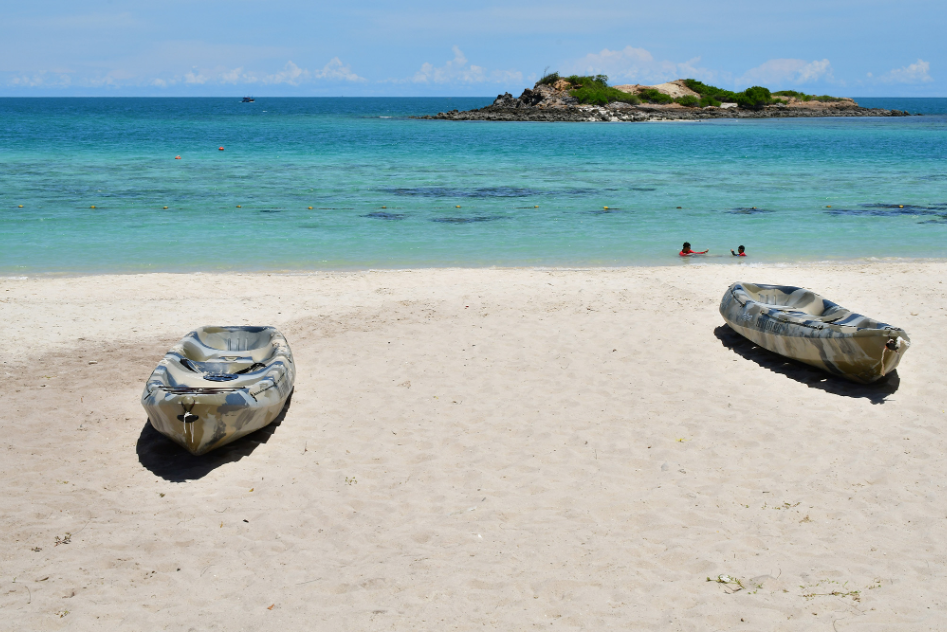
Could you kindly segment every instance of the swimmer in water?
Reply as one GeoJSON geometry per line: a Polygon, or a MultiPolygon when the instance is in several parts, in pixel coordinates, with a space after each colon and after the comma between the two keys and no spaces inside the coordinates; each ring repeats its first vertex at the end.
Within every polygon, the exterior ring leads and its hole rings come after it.
{"type": "Polygon", "coordinates": [[[731,252],[733,256],[736,256],[743,257],[747,256],[745,252],[745,247],[742,245],[740,245],[737,252],[734,252],[731,248],[731,252]]]}
{"type": "Polygon", "coordinates": [[[678,255],[682,257],[694,255],[699,255],[706,254],[710,249],[699,252],[691,250],[691,244],[688,242],[684,242],[682,249],[678,255]]]}

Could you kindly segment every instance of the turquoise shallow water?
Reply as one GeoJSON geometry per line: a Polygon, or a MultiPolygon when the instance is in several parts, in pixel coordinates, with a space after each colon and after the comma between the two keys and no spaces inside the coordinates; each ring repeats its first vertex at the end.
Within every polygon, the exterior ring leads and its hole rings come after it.
{"type": "Polygon", "coordinates": [[[834,119],[631,124],[565,124],[420,121],[407,116],[486,105],[485,99],[263,99],[244,105],[237,99],[0,99],[0,274],[449,266],[678,264],[676,253],[684,239],[719,256],[744,243],[754,261],[782,262],[880,257],[947,258],[947,99],[859,99],[863,105],[906,109],[926,116],[894,119],[834,119]]]}

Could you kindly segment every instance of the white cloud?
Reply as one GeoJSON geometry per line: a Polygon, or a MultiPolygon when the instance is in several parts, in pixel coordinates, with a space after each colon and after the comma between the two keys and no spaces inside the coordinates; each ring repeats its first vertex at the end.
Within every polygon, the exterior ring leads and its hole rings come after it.
{"type": "Polygon", "coordinates": [[[240,67],[220,73],[219,78],[219,82],[226,84],[250,84],[255,83],[259,80],[251,73],[246,73],[242,67],[240,67]]]}
{"type": "Polygon", "coordinates": [[[367,80],[352,72],[350,66],[344,64],[338,57],[333,57],[320,71],[316,71],[313,76],[318,79],[329,79],[342,80],[354,82],[363,82],[367,80]]]}
{"type": "MultiPolygon", "coordinates": [[[[916,63],[900,68],[894,69],[884,74],[877,77],[876,81],[887,83],[920,83],[934,81],[929,72],[931,63],[918,59],[916,63]]],[[[867,76],[872,77],[871,72],[867,76]]]]}
{"type": "Polygon", "coordinates": [[[261,83],[265,85],[287,85],[296,86],[318,80],[360,82],[367,81],[353,72],[351,67],[343,63],[338,57],[334,57],[323,68],[313,71],[300,67],[292,61],[288,61],[281,71],[271,74],[258,75],[254,73],[245,71],[243,66],[229,70],[218,71],[212,79],[213,83],[234,84],[250,84],[261,83]]]}
{"type": "Polygon", "coordinates": [[[617,84],[630,82],[641,83],[658,83],[680,78],[695,78],[709,80],[713,78],[714,73],[697,65],[700,61],[700,56],[680,63],[657,59],[646,49],[627,46],[620,50],[603,49],[600,53],[591,53],[580,59],[566,65],[560,74],[607,75],[611,84],[617,84]]]}
{"type": "Polygon", "coordinates": [[[312,73],[298,66],[289,60],[280,72],[263,77],[263,83],[269,83],[278,84],[285,83],[292,86],[296,86],[312,79],[312,73]]]}
{"type": "Polygon", "coordinates": [[[134,85],[140,82],[134,73],[120,69],[109,71],[107,74],[91,78],[85,78],[80,81],[76,81],[75,84],[83,87],[106,88],[118,88],[124,85],[134,85]]]}
{"type": "Polygon", "coordinates": [[[282,70],[274,74],[265,76],[262,83],[269,84],[287,84],[297,86],[301,83],[310,80],[312,75],[308,70],[301,68],[289,60],[282,70]]]}
{"type": "Polygon", "coordinates": [[[809,62],[799,59],[773,59],[747,71],[743,76],[735,80],[737,85],[761,85],[778,88],[778,84],[793,83],[798,84],[809,83],[817,81],[834,81],[832,66],[828,59],[818,60],[809,62]]]}
{"type": "Polygon", "coordinates": [[[14,77],[9,80],[9,85],[17,87],[35,87],[44,85],[44,78],[42,74],[35,74],[31,76],[27,75],[22,75],[14,77]]]}
{"type": "Polygon", "coordinates": [[[708,69],[696,66],[700,61],[700,56],[681,63],[677,64],[677,73],[680,78],[690,78],[710,80],[714,79],[717,73],[708,69]]]}
{"type": "Polygon", "coordinates": [[[521,72],[510,70],[500,70],[488,71],[484,68],[473,64],[468,65],[468,61],[464,54],[457,46],[453,46],[454,58],[446,62],[443,66],[437,67],[430,63],[424,63],[411,80],[415,83],[432,84],[443,84],[500,83],[522,82],[523,77],[521,72]]]}
{"type": "Polygon", "coordinates": [[[184,75],[184,80],[186,84],[195,85],[203,85],[208,81],[208,77],[204,76],[199,70],[197,73],[190,71],[184,75]]]}
{"type": "Polygon", "coordinates": [[[2,81],[2,77],[6,76],[6,85],[17,88],[34,88],[38,87],[49,88],[64,88],[69,87],[72,83],[72,76],[60,70],[58,71],[43,71],[32,73],[0,73],[0,81],[2,81]]]}
{"type": "Polygon", "coordinates": [[[301,67],[289,60],[282,69],[274,73],[259,73],[247,70],[243,67],[228,68],[224,66],[209,68],[195,67],[183,74],[157,76],[120,69],[116,69],[102,75],[82,78],[73,82],[69,75],[50,71],[42,71],[34,73],[0,73],[0,83],[7,74],[5,84],[19,88],[42,87],[63,87],[70,86],[119,88],[125,86],[148,86],[160,88],[181,84],[194,87],[206,85],[249,85],[253,84],[298,86],[307,83],[330,81],[365,82],[364,78],[357,75],[336,56],[319,69],[311,70],[301,67]]]}

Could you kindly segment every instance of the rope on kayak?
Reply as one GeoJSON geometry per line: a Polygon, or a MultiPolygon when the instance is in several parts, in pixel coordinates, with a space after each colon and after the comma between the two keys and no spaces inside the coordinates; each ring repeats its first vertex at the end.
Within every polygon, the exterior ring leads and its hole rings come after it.
{"type": "Polygon", "coordinates": [[[881,375],[883,378],[886,374],[885,365],[885,356],[887,352],[897,352],[900,348],[903,340],[900,336],[896,338],[889,338],[882,349],[881,364],[881,375]]]}
{"type": "Polygon", "coordinates": [[[178,420],[182,421],[183,423],[188,424],[192,422],[197,420],[199,416],[191,413],[191,411],[196,403],[192,403],[190,408],[186,407],[183,402],[181,404],[184,411],[182,415],[177,416],[178,420]]]}

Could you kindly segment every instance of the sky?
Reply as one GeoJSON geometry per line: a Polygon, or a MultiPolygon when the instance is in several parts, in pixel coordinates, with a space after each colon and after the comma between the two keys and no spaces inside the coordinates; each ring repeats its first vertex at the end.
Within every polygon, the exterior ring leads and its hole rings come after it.
{"type": "Polygon", "coordinates": [[[344,2],[285,0],[164,0],[157,2],[121,0],[34,0],[0,5],[0,96],[493,96],[507,91],[517,95],[549,70],[567,74],[606,74],[612,85],[631,83],[653,84],[688,76],[726,89],[741,90],[753,85],[841,96],[947,96],[947,46],[940,31],[947,22],[947,3],[942,0],[796,0],[790,3],[732,0],[718,4],[700,0],[646,1],[481,0],[472,4],[422,0],[344,2]]]}

